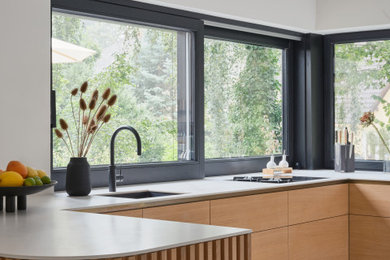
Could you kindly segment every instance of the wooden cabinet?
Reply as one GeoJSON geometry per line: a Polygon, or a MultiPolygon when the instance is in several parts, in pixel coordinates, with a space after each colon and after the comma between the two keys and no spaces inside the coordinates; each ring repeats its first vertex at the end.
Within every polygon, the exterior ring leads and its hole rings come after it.
{"type": "Polygon", "coordinates": [[[328,260],[330,259],[335,260],[345,260],[349,259],[348,226],[348,216],[341,216],[332,218],[301,224],[290,226],[288,227],[289,231],[289,260],[315,260],[319,259],[328,260]]]}
{"type": "Polygon", "coordinates": [[[288,260],[288,228],[286,227],[264,231],[253,233],[251,238],[252,242],[252,260],[288,260]]]}
{"type": "Polygon", "coordinates": [[[137,209],[135,210],[127,210],[111,212],[103,213],[104,214],[111,215],[124,216],[131,217],[135,217],[142,218],[142,209],[137,209]]]}
{"type": "Polygon", "coordinates": [[[360,259],[367,260],[371,259],[380,260],[390,259],[390,249],[389,245],[390,237],[390,185],[382,184],[366,184],[360,183],[358,184],[350,184],[350,251],[351,259],[360,259]]]}
{"type": "Polygon", "coordinates": [[[350,184],[350,214],[359,215],[379,216],[384,217],[390,217],[390,185],[378,184],[350,184]]]}
{"type": "Polygon", "coordinates": [[[380,260],[386,260],[390,259],[390,248],[389,244],[390,240],[390,219],[386,218],[367,216],[360,216],[350,215],[350,251],[351,259],[368,260],[373,260],[371,259],[380,260]]]}
{"type": "Polygon", "coordinates": [[[251,229],[255,232],[273,228],[282,227],[287,225],[287,192],[279,192],[275,193],[272,193],[239,197],[215,200],[210,201],[210,208],[211,224],[215,225],[235,227],[246,228],[251,229]]]}
{"type": "Polygon", "coordinates": [[[173,205],[166,206],[147,208],[143,209],[143,217],[146,218],[165,220],[175,221],[180,222],[185,222],[203,224],[210,224],[210,208],[209,201],[204,201],[200,202],[188,203],[173,205]]]}
{"type": "Polygon", "coordinates": [[[289,225],[327,218],[348,214],[348,184],[337,184],[339,185],[334,185],[319,187],[295,190],[289,191],[289,225]]]}

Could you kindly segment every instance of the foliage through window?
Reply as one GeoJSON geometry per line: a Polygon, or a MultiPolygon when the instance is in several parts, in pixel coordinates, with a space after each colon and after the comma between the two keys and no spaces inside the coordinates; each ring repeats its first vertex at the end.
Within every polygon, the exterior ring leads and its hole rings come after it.
{"type": "MultiPolygon", "coordinates": [[[[145,162],[163,162],[193,159],[193,127],[191,105],[190,65],[191,33],[185,31],[173,30],[78,16],[54,12],[52,16],[52,37],[56,39],[92,50],[97,52],[80,62],[65,63],[61,62],[53,62],[52,71],[53,88],[56,92],[56,102],[57,118],[62,117],[70,123],[72,116],[70,101],[70,91],[74,88],[80,86],[82,82],[88,80],[90,86],[89,92],[96,88],[101,92],[109,86],[118,97],[118,102],[113,111],[112,121],[104,127],[95,141],[88,157],[91,164],[97,165],[109,164],[109,146],[110,138],[115,129],[122,125],[132,125],[141,135],[143,151],[142,156],[137,157],[135,140],[131,133],[122,132],[117,138],[116,155],[118,163],[145,162]]],[[[69,157],[63,144],[57,138],[53,138],[53,167],[63,167],[68,163],[69,157]]],[[[74,130],[70,135],[76,135],[74,130]]]]}
{"type": "Polygon", "coordinates": [[[389,81],[390,69],[390,41],[371,41],[369,42],[362,42],[339,44],[335,44],[335,82],[334,86],[335,102],[335,128],[336,130],[346,127],[355,133],[355,151],[357,159],[372,159],[377,160],[388,159],[386,150],[373,128],[362,128],[359,119],[364,113],[370,111],[375,113],[376,118],[375,122],[388,144],[390,140],[390,85],[389,81]]]}
{"type": "Polygon", "coordinates": [[[239,43],[230,41],[213,39],[205,39],[205,158],[226,158],[268,155],[274,153],[280,153],[282,149],[282,138],[283,134],[282,127],[282,75],[283,50],[275,48],[269,48],[256,45],[239,43]]]}

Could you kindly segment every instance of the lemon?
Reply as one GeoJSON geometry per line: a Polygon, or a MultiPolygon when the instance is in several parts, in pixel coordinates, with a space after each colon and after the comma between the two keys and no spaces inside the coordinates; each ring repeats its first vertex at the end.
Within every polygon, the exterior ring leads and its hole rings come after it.
{"type": "Polygon", "coordinates": [[[30,167],[27,167],[28,175],[26,176],[31,177],[33,177],[38,176],[38,172],[34,169],[30,167]]]}
{"type": "Polygon", "coordinates": [[[37,170],[38,175],[41,179],[43,176],[47,176],[47,175],[43,170],[37,170]]]}
{"type": "Polygon", "coordinates": [[[22,176],[18,173],[13,171],[7,171],[0,174],[0,187],[14,187],[23,186],[24,180],[22,176]]]}
{"type": "Polygon", "coordinates": [[[44,177],[41,177],[41,179],[44,185],[45,184],[50,184],[51,182],[51,181],[50,177],[46,176],[42,176],[44,177]]]}
{"type": "Polygon", "coordinates": [[[24,186],[35,186],[36,184],[36,182],[34,178],[30,177],[29,177],[25,179],[24,182],[24,186]]]}

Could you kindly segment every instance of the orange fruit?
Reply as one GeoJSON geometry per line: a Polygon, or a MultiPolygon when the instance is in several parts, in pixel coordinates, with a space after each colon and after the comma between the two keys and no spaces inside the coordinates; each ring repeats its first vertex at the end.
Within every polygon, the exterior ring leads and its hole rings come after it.
{"type": "Polygon", "coordinates": [[[10,161],[7,166],[7,171],[13,171],[18,173],[24,178],[26,178],[28,174],[28,172],[27,167],[20,162],[18,161],[10,161]]]}

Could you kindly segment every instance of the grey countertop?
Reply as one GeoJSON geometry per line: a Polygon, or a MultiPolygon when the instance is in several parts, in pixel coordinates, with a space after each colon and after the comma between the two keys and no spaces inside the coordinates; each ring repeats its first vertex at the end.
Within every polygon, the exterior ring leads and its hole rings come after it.
{"type": "MultiPolygon", "coordinates": [[[[390,182],[390,174],[375,172],[336,173],[329,170],[308,171],[295,171],[294,175],[324,177],[324,179],[285,184],[276,184],[237,182],[231,181],[232,176],[223,176],[206,178],[202,180],[195,180],[124,186],[118,188],[118,192],[123,192],[147,190],[180,193],[179,195],[144,199],[131,199],[99,196],[108,193],[107,189],[94,189],[89,197],[68,197],[65,193],[61,192],[32,196],[28,197],[28,210],[14,213],[2,213],[0,225],[0,256],[12,258],[45,259],[93,259],[134,255],[233,236],[247,234],[251,230],[234,228],[137,218],[78,212],[72,210],[92,210],[98,208],[135,208],[163,204],[168,201],[178,203],[209,198],[227,197],[243,193],[275,191],[281,188],[288,189],[318,185],[324,185],[352,180],[390,182]]],[[[246,175],[259,175],[254,173],[246,175]]]]}

